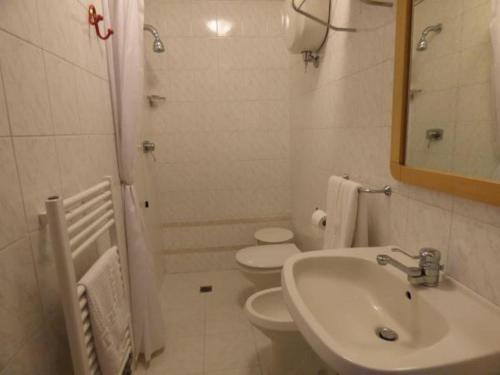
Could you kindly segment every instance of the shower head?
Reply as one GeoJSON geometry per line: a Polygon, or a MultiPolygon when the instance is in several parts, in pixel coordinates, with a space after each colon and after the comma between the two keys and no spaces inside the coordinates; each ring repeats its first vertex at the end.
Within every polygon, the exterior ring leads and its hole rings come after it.
{"type": "Polygon", "coordinates": [[[144,24],[144,30],[148,31],[153,35],[154,39],[152,48],[155,53],[162,53],[165,51],[165,47],[156,28],[149,24],[144,24]]]}
{"type": "Polygon", "coordinates": [[[428,41],[424,38],[421,37],[417,44],[417,51],[423,51],[427,49],[428,45],[428,41]]]}
{"type": "Polygon", "coordinates": [[[427,49],[428,47],[428,42],[427,37],[430,32],[440,33],[442,30],[442,24],[435,24],[437,25],[432,25],[427,27],[424,29],[418,42],[417,43],[417,48],[416,46],[417,51],[423,51],[427,49]]]}
{"type": "Polygon", "coordinates": [[[153,45],[153,51],[156,53],[161,53],[165,52],[165,48],[163,42],[162,43],[161,39],[155,39],[153,45]]]}

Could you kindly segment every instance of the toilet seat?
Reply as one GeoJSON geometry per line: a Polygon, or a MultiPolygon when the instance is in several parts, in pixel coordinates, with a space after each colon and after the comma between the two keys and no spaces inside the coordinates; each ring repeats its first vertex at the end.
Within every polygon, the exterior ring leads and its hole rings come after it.
{"type": "Polygon", "coordinates": [[[298,330],[289,312],[284,300],[281,286],[280,287],[268,289],[255,293],[248,298],[245,304],[245,311],[248,318],[253,325],[262,329],[281,332],[294,332],[298,330]]]}
{"type": "Polygon", "coordinates": [[[287,259],[293,255],[300,253],[300,251],[295,244],[280,244],[278,245],[270,245],[249,247],[238,251],[236,255],[236,259],[239,264],[244,267],[262,271],[267,270],[272,270],[281,269],[287,259]]]}

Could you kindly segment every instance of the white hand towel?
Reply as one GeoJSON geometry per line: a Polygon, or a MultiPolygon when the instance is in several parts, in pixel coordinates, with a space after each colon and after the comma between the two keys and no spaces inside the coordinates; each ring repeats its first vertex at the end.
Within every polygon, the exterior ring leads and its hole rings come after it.
{"type": "Polygon", "coordinates": [[[362,246],[367,245],[367,235],[366,214],[363,210],[361,219],[358,226],[358,208],[359,194],[358,189],[360,185],[354,182],[335,176],[329,178],[327,194],[327,223],[324,238],[324,249],[345,248],[352,247],[356,239],[356,246],[362,246]],[[356,234],[357,226],[360,232],[356,234]]]}
{"type": "Polygon", "coordinates": [[[120,375],[127,360],[127,344],[126,333],[130,320],[130,316],[125,294],[118,253],[116,248],[111,248],[104,253],[82,278],[79,283],[86,288],[89,309],[93,335],[99,364],[103,375],[120,375]]]}
{"type": "Polygon", "coordinates": [[[369,236],[368,225],[368,194],[358,194],[358,204],[356,222],[354,237],[352,247],[366,247],[370,245],[368,240],[369,236]]]}

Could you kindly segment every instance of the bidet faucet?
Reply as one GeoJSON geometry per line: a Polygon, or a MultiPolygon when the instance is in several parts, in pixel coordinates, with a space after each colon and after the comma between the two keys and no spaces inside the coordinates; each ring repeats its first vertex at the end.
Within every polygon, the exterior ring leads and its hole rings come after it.
{"type": "Polygon", "coordinates": [[[419,267],[409,267],[396,260],[388,255],[383,254],[377,255],[376,259],[378,264],[383,266],[390,264],[406,274],[411,285],[421,285],[429,287],[433,287],[438,286],[440,271],[444,268],[440,263],[441,255],[440,251],[432,248],[422,248],[419,252],[419,256],[413,256],[397,248],[392,248],[392,252],[399,252],[413,259],[419,259],[419,267]]]}

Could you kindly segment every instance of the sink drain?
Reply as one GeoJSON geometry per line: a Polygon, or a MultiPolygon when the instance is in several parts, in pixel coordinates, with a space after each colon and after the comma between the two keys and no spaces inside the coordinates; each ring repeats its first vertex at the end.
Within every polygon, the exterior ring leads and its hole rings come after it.
{"type": "Polygon", "coordinates": [[[376,333],[378,337],[386,341],[388,341],[392,342],[397,340],[398,338],[398,333],[393,330],[389,328],[385,327],[380,327],[376,329],[376,333]]]}

